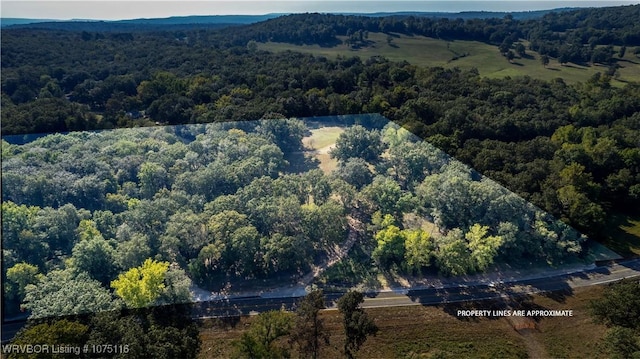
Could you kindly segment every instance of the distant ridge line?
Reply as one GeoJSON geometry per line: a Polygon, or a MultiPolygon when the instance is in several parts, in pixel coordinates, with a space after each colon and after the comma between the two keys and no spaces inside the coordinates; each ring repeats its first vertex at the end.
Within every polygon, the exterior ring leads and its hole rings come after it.
{"type": "MultiPolygon", "coordinates": [[[[138,25],[156,26],[171,25],[218,25],[223,26],[252,24],[288,15],[294,13],[270,13],[262,15],[205,15],[175,16],[160,18],[141,18],[121,20],[103,20],[81,19],[62,20],[50,19],[6,18],[0,18],[0,28],[42,28],[69,29],[70,25],[75,30],[83,30],[81,25],[88,25],[86,30],[97,31],[93,28],[97,24],[107,25],[112,30],[127,30],[126,27],[138,25]]],[[[410,16],[454,19],[458,18],[467,19],[477,18],[481,19],[503,17],[510,14],[514,19],[527,19],[538,18],[550,12],[561,12],[581,9],[573,7],[566,7],[546,10],[520,11],[513,12],[487,11],[437,12],[409,11],[364,13],[348,12],[321,12],[327,14],[357,16],[374,17],[399,16],[410,16]]]]}

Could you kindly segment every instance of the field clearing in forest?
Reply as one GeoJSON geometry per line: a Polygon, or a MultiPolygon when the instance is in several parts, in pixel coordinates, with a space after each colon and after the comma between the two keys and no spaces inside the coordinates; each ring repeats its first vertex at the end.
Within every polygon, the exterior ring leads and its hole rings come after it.
{"type": "MultiPolygon", "coordinates": [[[[322,47],[318,45],[299,45],[271,42],[258,45],[259,49],[275,52],[291,50],[334,58],[339,55],[348,57],[357,56],[366,59],[372,56],[383,56],[393,61],[405,61],[423,67],[433,67],[438,66],[446,68],[458,67],[464,69],[477,68],[481,76],[496,78],[525,76],[548,81],[557,78],[561,78],[568,83],[585,82],[597,72],[605,73],[608,67],[600,65],[583,66],[570,63],[562,65],[553,57],[545,68],[541,63],[540,55],[536,52],[527,49],[525,57],[516,57],[511,63],[501,54],[496,46],[474,41],[455,40],[451,41],[420,36],[411,36],[394,34],[390,44],[387,40],[387,34],[379,33],[370,33],[368,39],[372,43],[368,46],[354,50],[344,43],[333,47],[322,47]]],[[[622,86],[629,81],[640,81],[640,60],[629,48],[622,60],[617,63],[622,67],[618,71],[618,75],[610,83],[615,86],[622,86]]],[[[347,37],[339,37],[342,41],[347,37]]],[[[613,57],[617,59],[617,54],[613,57]]]]}
{"type": "Polygon", "coordinates": [[[337,160],[330,157],[329,152],[335,143],[340,134],[344,132],[344,127],[336,126],[328,126],[326,127],[322,127],[310,130],[311,134],[310,136],[303,138],[303,144],[308,148],[313,150],[309,152],[319,161],[319,168],[326,174],[331,173],[337,166],[337,160]]]}

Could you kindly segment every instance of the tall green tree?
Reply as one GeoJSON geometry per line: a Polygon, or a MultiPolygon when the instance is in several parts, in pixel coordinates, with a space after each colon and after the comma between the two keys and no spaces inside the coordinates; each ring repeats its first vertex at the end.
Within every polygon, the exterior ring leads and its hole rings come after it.
{"type": "Polygon", "coordinates": [[[454,276],[466,274],[472,270],[473,264],[469,250],[466,241],[464,240],[463,233],[460,229],[456,228],[449,231],[446,236],[438,238],[436,242],[435,260],[439,271],[445,275],[452,275],[454,276]]]}
{"type": "Polygon", "coordinates": [[[258,358],[271,359],[289,357],[288,351],[285,347],[278,345],[275,341],[282,337],[288,335],[291,329],[292,313],[275,310],[260,313],[252,323],[248,331],[244,333],[241,337],[235,344],[239,355],[243,358],[258,359],[258,358]]]}
{"type": "Polygon", "coordinates": [[[304,233],[311,242],[316,250],[329,247],[335,244],[343,242],[347,236],[347,223],[346,214],[344,208],[334,200],[330,200],[320,206],[314,205],[306,205],[302,207],[303,213],[303,223],[304,233]]]}
{"type": "Polygon", "coordinates": [[[41,276],[37,267],[28,263],[22,262],[13,266],[7,270],[6,275],[7,282],[5,284],[5,293],[12,292],[11,296],[15,295],[21,299],[25,294],[25,287],[29,284],[35,284],[41,276]]]}
{"type": "Polygon", "coordinates": [[[136,232],[130,232],[130,236],[129,239],[118,243],[116,248],[115,257],[116,262],[121,269],[126,270],[141,265],[145,260],[151,256],[151,250],[149,246],[149,241],[147,236],[136,232]]]}
{"type": "Polygon", "coordinates": [[[343,316],[343,323],[345,334],[344,354],[349,358],[354,358],[355,354],[370,335],[376,335],[379,329],[374,322],[364,311],[360,306],[364,301],[364,297],[362,293],[357,291],[350,291],[339,299],[337,303],[338,309],[343,316]]]}
{"type": "Polygon", "coordinates": [[[159,298],[159,302],[162,304],[173,304],[190,303],[194,299],[191,291],[192,283],[191,279],[187,275],[185,271],[174,264],[172,264],[167,271],[165,278],[165,287],[159,298]]]}
{"type": "Polygon", "coordinates": [[[288,119],[271,119],[261,121],[257,131],[259,133],[266,136],[279,146],[282,151],[286,153],[296,151],[300,151],[302,148],[302,140],[307,130],[306,125],[300,120],[293,118],[288,119]]]}
{"type": "Polygon", "coordinates": [[[43,276],[39,271],[38,267],[24,262],[20,262],[7,269],[6,274],[6,280],[4,283],[4,291],[3,304],[6,311],[5,314],[9,316],[18,313],[20,305],[25,297],[27,285],[36,284],[43,276]]]}
{"type": "Polygon", "coordinates": [[[390,214],[398,221],[402,221],[403,214],[411,210],[415,202],[411,193],[402,190],[397,182],[390,178],[382,176],[377,176],[372,183],[363,188],[361,192],[362,196],[368,201],[366,202],[373,211],[379,210],[384,215],[390,214]]]}
{"type": "Polygon", "coordinates": [[[325,308],[324,296],[322,290],[314,290],[305,296],[300,302],[296,311],[296,315],[290,335],[290,342],[297,343],[301,357],[317,359],[319,357],[321,344],[329,344],[329,336],[324,327],[324,322],[319,316],[319,311],[325,308]]]}
{"type": "Polygon", "coordinates": [[[546,68],[550,61],[550,60],[549,56],[545,54],[541,56],[540,60],[544,67],[546,68]]]}
{"type": "Polygon", "coordinates": [[[346,159],[346,161],[339,161],[337,169],[332,174],[359,189],[371,183],[373,178],[372,173],[367,163],[364,159],[356,157],[346,159]]]}
{"type": "Polygon", "coordinates": [[[139,182],[142,195],[146,198],[150,198],[158,191],[163,188],[167,187],[168,183],[167,182],[168,176],[166,170],[159,164],[152,162],[146,162],[141,165],[138,175],[139,182]]]}
{"type": "Polygon", "coordinates": [[[71,204],[66,204],[56,209],[46,207],[39,211],[37,216],[34,219],[33,228],[38,231],[40,236],[44,242],[48,243],[51,250],[59,250],[68,253],[79,238],[77,231],[80,222],[83,218],[87,218],[89,213],[85,210],[78,210],[71,204]]]}
{"type": "Polygon", "coordinates": [[[255,272],[256,266],[256,256],[260,242],[260,235],[255,227],[251,225],[246,215],[233,211],[224,211],[212,216],[207,223],[207,227],[209,236],[208,241],[217,247],[223,249],[220,258],[220,265],[222,270],[234,275],[249,275],[255,272]]]}
{"type": "Polygon", "coordinates": [[[43,267],[49,252],[49,245],[40,238],[33,230],[33,226],[40,208],[33,206],[19,205],[10,201],[4,201],[2,204],[2,233],[3,261],[5,266],[10,267],[20,262],[27,262],[38,266],[43,267]]]}

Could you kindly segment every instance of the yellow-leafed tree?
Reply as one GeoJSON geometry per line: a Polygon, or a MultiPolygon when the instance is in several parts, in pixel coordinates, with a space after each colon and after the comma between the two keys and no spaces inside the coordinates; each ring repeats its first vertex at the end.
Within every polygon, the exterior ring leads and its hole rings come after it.
{"type": "Polygon", "coordinates": [[[149,306],[161,295],[165,287],[164,281],[170,264],[167,262],[159,262],[148,258],[141,266],[132,268],[126,272],[119,275],[117,279],[111,282],[111,287],[115,289],[115,293],[124,300],[128,307],[139,308],[149,306]]]}

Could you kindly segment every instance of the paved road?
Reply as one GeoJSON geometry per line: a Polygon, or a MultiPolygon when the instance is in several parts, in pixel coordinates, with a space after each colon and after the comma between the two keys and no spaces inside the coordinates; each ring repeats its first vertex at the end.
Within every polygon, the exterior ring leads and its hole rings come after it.
{"type": "MultiPolygon", "coordinates": [[[[625,278],[640,277],[640,259],[634,259],[575,273],[559,275],[542,278],[520,280],[500,283],[459,285],[448,287],[437,287],[390,291],[375,293],[367,293],[363,307],[370,308],[415,305],[428,305],[482,300],[523,295],[541,292],[562,291],[568,295],[575,288],[601,284],[617,281],[625,278]]],[[[294,310],[301,297],[265,298],[258,296],[238,297],[215,301],[207,301],[194,303],[193,318],[222,317],[252,314],[274,309],[283,309],[294,310]]],[[[12,338],[25,322],[2,324],[2,342],[12,338]]],[[[344,293],[325,293],[327,308],[335,309],[335,302],[344,293]]]]}
{"type": "Polygon", "coordinates": [[[529,279],[502,283],[481,284],[465,287],[437,288],[430,288],[410,290],[405,293],[385,293],[365,300],[363,307],[368,308],[397,306],[437,304],[490,299],[543,292],[562,291],[569,294],[576,288],[601,284],[617,281],[622,279],[640,276],[640,258],[608,266],[598,267],[591,270],[542,278],[529,279]]]}
{"type": "MultiPolygon", "coordinates": [[[[640,276],[640,258],[575,273],[558,275],[550,277],[520,280],[501,283],[483,284],[473,284],[466,286],[438,287],[406,290],[400,290],[367,294],[363,307],[367,308],[438,304],[491,299],[543,292],[558,291],[563,291],[568,294],[575,288],[606,283],[628,278],[640,276]]],[[[221,301],[196,303],[194,311],[194,317],[207,317],[245,315],[273,309],[294,309],[300,297],[270,298],[257,297],[234,298],[221,301]]],[[[344,293],[325,293],[328,308],[335,308],[335,301],[344,293]]]]}

